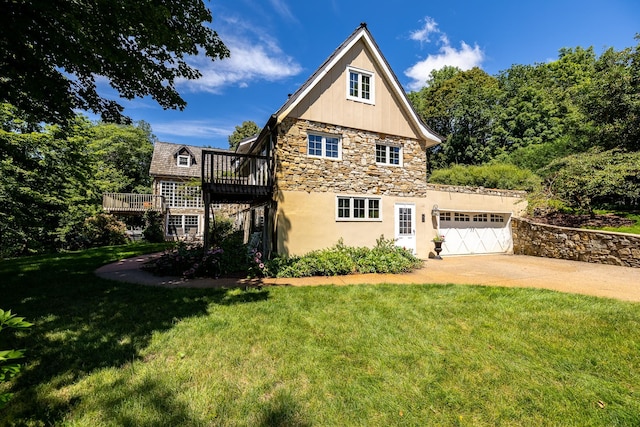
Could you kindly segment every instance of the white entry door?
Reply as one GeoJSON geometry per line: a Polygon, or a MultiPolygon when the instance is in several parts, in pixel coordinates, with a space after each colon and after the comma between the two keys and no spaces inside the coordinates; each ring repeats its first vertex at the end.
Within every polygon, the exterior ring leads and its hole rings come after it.
{"type": "Polygon", "coordinates": [[[411,250],[414,255],[416,252],[416,235],[415,204],[395,204],[395,233],[396,245],[411,250]]]}

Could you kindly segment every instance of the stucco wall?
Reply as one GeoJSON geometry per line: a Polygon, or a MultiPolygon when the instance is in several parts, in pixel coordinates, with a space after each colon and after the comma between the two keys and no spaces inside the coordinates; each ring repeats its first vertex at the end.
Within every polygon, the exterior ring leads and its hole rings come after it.
{"type": "Polygon", "coordinates": [[[380,196],[381,210],[381,221],[336,221],[336,195],[359,195],[350,193],[313,193],[297,191],[279,192],[278,208],[276,220],[277,228],[277,253],[284,255],[302,255],[311,251],[334,246],[341,238],[346,245],[372,247],[376,244],[376,240],[382,235],[387,239],[395,237],[394,207],[396,203],[409,203],[415,205],[416,223],[416,249],[418,258],[427,258],[432,246],[430,239],[434,235],[426,199],[394,196],[380,196]],[[425,222],[421,222],[423,212],[425,216],[425,222]]]}
{"type": "Polygon", "coordinates": [[[527,207],[526,192],[522,191],[505,190],[497,189],[489,189],[481,187],[457,186],[433,184],[427,184],[427,192],[426,196],[430,203],[430,210],[435,204],[442,210],[466,212],[495,212],[510,213],[514,216],[519,216],[523,214],[527,207]]]}
{"type": "Polygon", "coordinates": [[[347,245],[372,247],[381,235],[390,238],[395,238],[395,203],[409,203],[415,205],[416,227],[416,251],[418,257],[426,259],[433,250],[433,244],[431,240],[437,232],[437,221],[430,215],[434,203],[448,209],[464,211],[509,212],[517,214],[527,206],[519,194],[496,194],[494,189],[486,191],[467,187],[465,191],[454,191],[462,188],[450,188],[440,185],[437,189],[431,189],[425,197],[410,197],[379,195],[381,202],[381,221],[336,221],[336,196],[362,196],[362,194],[350,192],[328,192],[282,191],[278,192],[278,204],[276,221],[277,231],[277,252],[283,255],[302,255],[310,251],[330,247],[342,238],[347,245]]]}
{"type": "Polygon", "coordinates": [[[537,224],[525,219],[520,218],[512,220],[512,225],[514,244],[514,253],[519,254],[606,264],[635,267],[640,267],[640,236],[629,234],[561,227],[543,224],[537,224]]]}

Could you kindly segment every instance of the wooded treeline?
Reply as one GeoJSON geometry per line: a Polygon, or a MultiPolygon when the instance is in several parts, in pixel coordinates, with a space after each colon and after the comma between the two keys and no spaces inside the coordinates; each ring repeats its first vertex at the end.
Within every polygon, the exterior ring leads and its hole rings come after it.
{"type": "Polygon", "coordinates": [[[91,225],[86,221],[101,212],[102,192],[122,192],[151,193],[149,169],[155,139],[148,124],[141,122],[134,125],[121,125],[91,122],[83,116],[77,116],[72,124],[64,129],[56,125],[43,126],[29,122],[21,112],[9,104],[0,104],[0,256],[12,256],[65,248],[72,249],[83,247],[84,230],[91,225]]]}
{"type": "MultiPolygon", "coordinates": [[[[598,56],[592,48],[560,49],[557,61],[532,65],[515,65],[493,77],[476,67],[465,72],[449,66],[431,73],[423,89],[408,95],[419,114],[430,127],[444,137],[444,142],[433,150],[430,163],[435,170],[431,180],[446,183],[478,183],[472,175],[483,169],[464,168],[459,165],[482,165],[487,176],[495,164],[509,164],[539,175],[542,186],[538,188],[545,196],[569,207],[589,210],[596,206],[637,207],[640,202],[640,45],[617,51],[611,47],[598,56]],[[454,178],[473,182],[450,182],[454,178]]],[[[514,178],[512,187],[532,190],[531,177],[527,175],[522,182],[514,178]]]]}

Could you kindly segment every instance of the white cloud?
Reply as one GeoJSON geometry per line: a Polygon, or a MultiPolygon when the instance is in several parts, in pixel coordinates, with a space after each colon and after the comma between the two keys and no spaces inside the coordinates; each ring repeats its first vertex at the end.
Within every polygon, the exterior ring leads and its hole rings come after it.
{"type": "Polygon", "coordinates": [[[425,23],[423,28],[419,30],[413,31],[410,36],[410,39],[421,42],[430,42],[429,36],[433,33],[441,33],[438,29],[438,25],[435,20],[427,16],[424,21],[425,23]]]}
{"type": "Polygon", "coordinates": [[[275,10],[276,10],[278,14],[287,19],[294,22],[298,22],[294,15],[291,12],[284,0],[270,0],[270,2],[275,10]]]}
{"type": "Polygon", "coordinates": [[[220,93],[224,87],[235,86],[245,88],[258,81],[276,81],[299,74],[303,69],[294,59],[283,52],[276,40],[244,23],[228,17],[227,23],[233,24],[234,30],[220,36],[230,52],[230,57],[222,60],[211,61],[203,55],[192,57],[189,63],[201,72],[202,76],[199,80],[180,80],[178,84],[196,92],[220,93]]]}
{"type": "Polygon", "coordinates": [[[234,129],[217,126],[211,122],[203,120],[189,120],[185,121],[176,121],[157,123],[152,123],[152,129],[155,134],[185,137],[203,138],[226,137],[232,133],[234,129]]]}
{"type": "Polygon", "coordinates": [[[438,35],[438,43],[440,46],[437,54],[430,54],[424,59],[419,61],[404,72],[404,74],[413,80],[407,85],[410,90],[420,90],[425,84],[427,79],[432,71],[443,68],[445,66],[453,66],[465,70],[481,65],[484,58],[484,53],[476,43],[473,47],[462,41],[461,41],[459,50],[451,45],[448,36],[438,29],[438,25],[431,17],[426,17],[424,27],[411,33],[410,39],[422,42],[430,42],[430,35],[438,35]]]}

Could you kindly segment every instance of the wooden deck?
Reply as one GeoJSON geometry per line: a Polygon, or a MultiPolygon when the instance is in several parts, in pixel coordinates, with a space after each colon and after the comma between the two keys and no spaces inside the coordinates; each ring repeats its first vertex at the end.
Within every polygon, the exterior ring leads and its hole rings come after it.
{"type": "Polygon", "coordinates": [[[136,214],[143,213],[148,210],[163,212],[167,209],[166,208],[163,196],[158,195],[146,194],[120,193],[103,193],[103,209],[107,212],[117,214],[136,214]]]}
{"type": "Polygon", "coordinates": [[[215,150],[203,150],[202,159],[202,185],[203,193],[210,203],[243,203],[252,204],[261,203],[271,200],[273,192],[273,158],[268,156],[238,154],[231,152],[215,150]]]}

